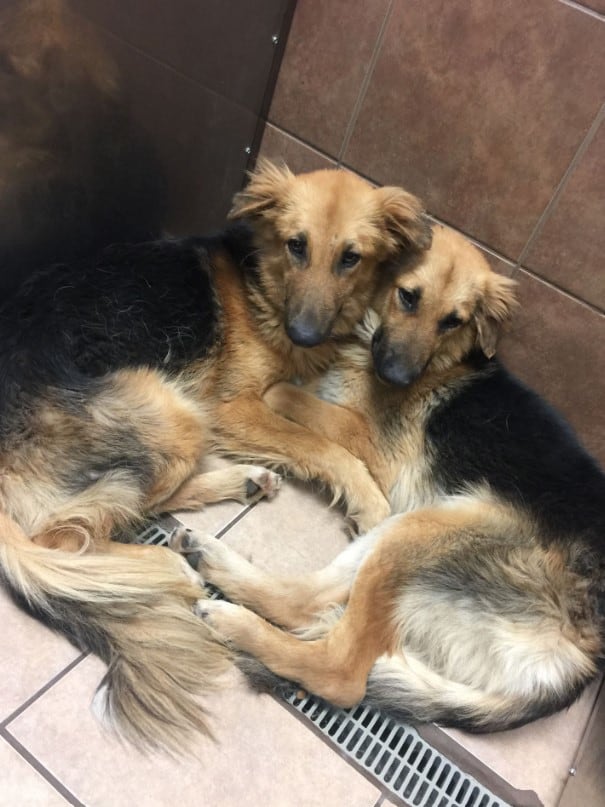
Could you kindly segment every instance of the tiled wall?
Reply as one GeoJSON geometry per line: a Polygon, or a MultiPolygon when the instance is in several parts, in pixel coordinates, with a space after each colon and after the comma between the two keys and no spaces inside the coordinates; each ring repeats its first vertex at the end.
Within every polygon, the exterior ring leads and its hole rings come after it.
{"type": "Polygon", "coordinates": [[[283,158],[296,171],[335,164],[344,165],[379,183],[400,184],[423,198],[431,215],[471,236],[487,250],[493,266],[518,280],[522,309],[500,352],[509,366],[558,406],[575,425],[587,445],[605,462],[605,107],[605,0],[586,0],[585,4],[549,0],[368,0],[364,2],[299,0],[261,148],[266,157],[283,158]]]}

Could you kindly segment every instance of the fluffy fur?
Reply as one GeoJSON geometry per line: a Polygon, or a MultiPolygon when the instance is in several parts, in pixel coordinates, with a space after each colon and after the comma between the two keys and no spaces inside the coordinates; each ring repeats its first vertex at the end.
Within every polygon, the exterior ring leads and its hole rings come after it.
{"type": "Polygon", "coordinates": [[[298,176],[266,163],[253,174],[247,189],[235,198],[232,218],[249,217],[251,229],[239,226],[220,236],[109,247],[91,261],[54,266],[33,276],[0,311],[0,513],[0,563],[3,578],[19,602],[84,648],[91,649],[110,665],[99,701],[123,732],[146,743],[174,744],[186,730],[204,728],[203,714],[195,698],[227,663],[227,652],[192,615],[191,606],[200,596],[199,579],[182,560],[165,548],[136,546],[115,542],[149,513],[199,507],[228,497],[250,502],[275,493],[280,478],[263,468],[239,465],[209,474],[200,473],[200,462],[209,448],[277,463],[302,477],[316,477],[346,499],[350,514],[367,528],[388,513],[388,503],[362,462],[344,449],[275,414],[261,398],[269,385],[293,376],[309,379],[326,368],[337,350],[337,339],[349,334],[363,314],[386,262],[426,246],[430,237],[419,202],[401,190],[379,191],[345,172],[330,171],[298,176]],[[316,346],[298,347],[287,333],[293,320],[308,333],[321,321],[316,346]],[[307,256],[295,255],[288,245],[293,237],[306,242],[307,256]],[[312,277],[316,296],[309,302],[306,277],[312,277]]]}
{"type": "Polygon", "coordinates": [[[186,549],[200,552],[200,572],[237,603],[200,603],[197,610],[219,635],[250,656],[245,663],[249,671],[255,658],[270,670],[339,705],[348,707],[364,699],[409,721],[433,721],[478,732],[512,728],[569,705],[594,676],[603,657],[605,598],[605,476],[558,415],[541,399],[508,373],[494,357],[497,331],[514,306],[514,282],[492,273],[480,253],[458,234],[437,227],[431,250],[400,269],[377,297],[378,313],[366,323],[357,346],[344,347],[335,365],[314,387],[323,400],[292,386],[280,383],[265,396],[274,409],[334,440],[364,460],[397,514],[355,542],[326,569],[298,579],[278,580],[259,571],[213,538],[188,539],[186,549]],[[300,631],[290,634],[274,625],[300,631]]]}

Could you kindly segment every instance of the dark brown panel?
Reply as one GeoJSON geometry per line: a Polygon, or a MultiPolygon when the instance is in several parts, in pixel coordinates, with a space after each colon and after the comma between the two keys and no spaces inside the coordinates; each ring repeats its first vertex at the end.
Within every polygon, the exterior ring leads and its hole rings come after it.
{"type": "Polygon", "coordinates": [[[605,316],[599,314],[519,269],[514,278],[519,281],[519,295],[521,306],[510,332],[502,341],[500,354],[507,366],[552,403],[568,418],[589,449],[605,466],[605,421],[603,417],[603,402],[605,398],[605,316]]]}
{"type": "Polygon", "coordinates": [[[270,121],[337,158],[365,75],[369,67],[378,35],[388,6],[387,0],[368,0],[362,3],[352,3],[347,0],[330,0],[330,2],[300,2],[297,6],[270,113],[270,121]]]}
{"type": "Polygon", "coordinates": [[[289,0],[264,0],[261,4],[237,0],[180,0],[151,3],[147,0],[77,0],[78,11],[124,40],[204,85],[208,89],[252,110],[259,111],[266,88],[267,80],[275,52],[272,36],[280,34],[284,15],[291,4],[289,0]]]}
{"type": "Polygon", "coordinates": [[[266,124],[259,154],[276,162],[284,161],[295,174],[323,168],[335,168],[336,163],[310,147],[279,129],[271,124],[266,124]]]}
{"type": "Polygon", "coordinates": [[[160,233],[164,201],[162,169],[144,132],[133,121],[123,100],[123,79],[92,25],[64,10],[60,0],[14,3],[0,12],[0,201],[0,289],[3,295],[38,265],[78,259],[113,241],[147,239],[160,233]]]}
{"type": "Polygon", "coordinates": [[[523,262],[532,270],[594,305],[605,310],[605,126],[602,124],[564,188],[555,208],[532,244],[523,262]]]}
{"type": "Polygon", "coordinates": [[[424,197],[431,212],[515,260],[598,111],[605,87],[605,26],[586,13],[552,0],[519,3],[514,0],[426,0],[422,4],[397,1],[345,160],[347,164],[383,183],[399,182],[424,197]]]}
{"type": "Polygon", "coordinates": [[[163,222],[165,230],[173,235],[211,230],[222,226],[234,192],[241,187],[248,158],[245,148],[252,141],[257,119],[254,113],[202,87],[197,83],[182,76],[113,37],[106,36],[106,46],[115,59],[123,76],[127,77],[126,93],[131,118],[153,144],[167,181],[166,215],[163,222]]]}

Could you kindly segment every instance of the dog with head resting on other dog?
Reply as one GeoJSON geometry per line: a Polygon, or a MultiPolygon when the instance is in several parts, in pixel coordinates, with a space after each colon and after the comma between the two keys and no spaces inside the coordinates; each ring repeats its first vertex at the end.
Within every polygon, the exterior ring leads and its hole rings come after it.
{"type": "Polygon", "coordinates": [[[350,707],[363,700],[408,721],[438,723],[478,732],[506,730],[569,706],[603,665],[605,631],[605,475],[578,442],[568,425],[540,397],[510,375],[494,357],[498,332],[515,305],[514,282],[493,272],[479,251],[458,233],[436,226],[431,249],[400,267],[378,296],[355,345],[345,346],[329,371],[306,389],[280,382],[264,396],[274,410],[336,442],[364,461],[397,514],[360,537],[327,568],[298,578],[275,578],[257,569],[216,539],[180,533],[173,537],[174,549],[198,553],[199,572],[234,602],[199,602],[197,611],[225,642],[241,652],[240,665],[260,687],[277,686],[285,678],[339,706],[350,707]]]}
{"type": "Polygon", "coordinates": [[[230,655],[191,610],[200,595],[200,579],[180,557],[164,547],[125,544],[123,535],[152,513],[199,508],[228,497],[249,503],[276,493],[280,477],[262,467],[243,465],[201,474],[202,457],[211,449],[280,466],[303,478],[317,478],[344,500],[349,513],[364,530],[379,522],[389,511],[388,501],[362,461],[331,441],[276,415],[261,398],[271,384],[296,376],[307,381],[325,370],[363,315],[387,264],[429,246],[431,233],[419,201],[399,188],[377,188],[345,171],[321,171],[299,176],[265,162],[254,171],[246,188],[235,196],[231,219],[247,218],[251,228],[235,226],[219,236],[111,246],[89,261],[51,267],[34,274],[0,310],[0,576],[18,603],[84,649],[93,651],[109,665],[96,704],[122,734],[140,744],[179,747],[188,730],[207,731],[205,715],[195,695],[214,686],[230,655]]]}

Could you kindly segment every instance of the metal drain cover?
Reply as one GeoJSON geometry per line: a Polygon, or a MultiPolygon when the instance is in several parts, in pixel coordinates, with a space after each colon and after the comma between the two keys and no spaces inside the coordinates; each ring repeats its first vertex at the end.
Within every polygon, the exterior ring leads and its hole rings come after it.
{"type": "Polygon", "coordinates": [[[314,696],[299,697],[295,690],[283,698],[314,725],[333,745],[404,801],[413,807],[510,807],[506,802],[497,798],[476,780],[464,772],[428,743],[411,726],[399,722],[374,709],[361,705],[351,710],[342,710],[329,705],[314,696]]]}

